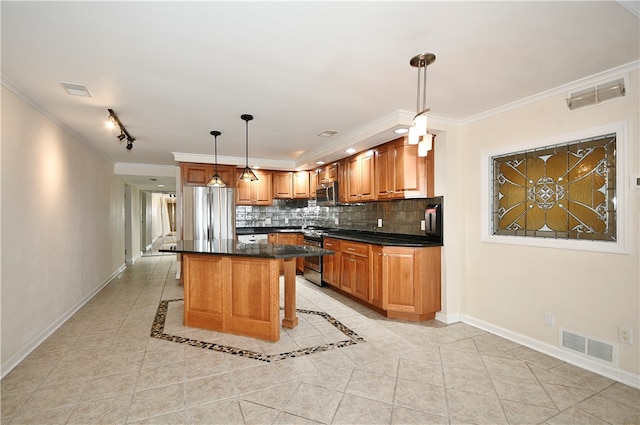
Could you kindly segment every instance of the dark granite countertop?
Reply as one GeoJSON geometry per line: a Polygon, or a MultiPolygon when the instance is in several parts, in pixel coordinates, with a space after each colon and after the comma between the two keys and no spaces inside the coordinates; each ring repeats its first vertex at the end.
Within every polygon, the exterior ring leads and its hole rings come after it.
{"type": "MultiPolygon", "coordinates": [[[[345,229],[332,229],[322,228],[324,236],[333,238],[386,246],[426,247],[433,246],[442,246],[441,242],[427,236],[417,235],[397,234],[393,233],[365,231],[345,229]]],[[[282,232],[304,232],[301,227],[292,227],[250,227],[236,228],[236,235],[277,233],[282,232]]],[[[315,228],[310,225],[309,229],[315,228]]]]}
{"type": "Polygon", "coordinates": [[[292,258],[334,254],[333,251],[312,246],[300,245],[283,245],[261,244],[243,244],[231,239],[219,239],[211,241],[199,240],[182,240],[178,241],[168,249],[160,249],[159,252],[166,252],[188,254],[203,254],[233,256],[255,257],[260,258],[292,258]]]}
{"type": "Polygon", "coordinates": [[[375,232],[351,230],[338,230],[329,232],[324,236],[333,238],[353,241],[385,246],[423,247],[436,246],[442,246],[442,243],[433,240],[426,236],[398,234],[394,234],[381,232],[375,232]]]}

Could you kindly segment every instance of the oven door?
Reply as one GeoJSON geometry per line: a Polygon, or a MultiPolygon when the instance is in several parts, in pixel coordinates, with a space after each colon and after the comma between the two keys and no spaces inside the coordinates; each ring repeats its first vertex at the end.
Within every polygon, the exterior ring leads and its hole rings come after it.
{"type": "MultiPolygon", "coordinates": [[[[304,257],[304,271],[303,276],[308,280],[317,285],[322,286],[322,256],[311,256],[309,257],[304,257]]],[[[312,240],[305,239],[303,243],[309,246],[321,247],[321,242],[312,240]]]]}

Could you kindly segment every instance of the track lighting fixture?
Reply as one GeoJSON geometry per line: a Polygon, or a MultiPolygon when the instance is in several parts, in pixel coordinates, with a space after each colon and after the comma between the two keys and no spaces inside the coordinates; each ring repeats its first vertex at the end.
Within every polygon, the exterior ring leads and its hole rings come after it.
{"type": "Polygon", "coordinates": [[[248,121],[253,120],[253,116],[249,114],[241,114],[241,119],[245,121],[246,125],[246,165],[239,178],[239,180],[250,181],[257,181],[258,179],[257,177],[248,165],[248,121]]]}
{"type": "Polygon", "coordinates": [[[212,187],[224,187],[227,185],[219,175],[218,172],[217,149],[217,138],[222,132],[214,130],[209,133],[214,136],[214,161],[215,169],[214,174],[210,180],[207,184],[207,186],[212,187]]]}
{"type": "Polygon", "coordinates": [[[116,126],[120,130],[120,134],[116,136],[121,143],[126,137],[127,142],[126,149],[131,150],[133,146],[133,143],[135,140],[128,132],[115,113],[112,109],[108,109],[109,115],[107,121],[107,127],[111,129],[116,129],[116,126]]]}

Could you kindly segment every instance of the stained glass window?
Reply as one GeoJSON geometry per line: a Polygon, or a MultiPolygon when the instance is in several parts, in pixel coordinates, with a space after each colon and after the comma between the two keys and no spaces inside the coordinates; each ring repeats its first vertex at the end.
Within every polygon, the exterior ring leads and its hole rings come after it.
{"type": "Polygon", "coordinates": [[[565,239],[576,239],[606,241],[616,241],[616,134],[609,134],[571,142],[492,157],[492,231],[494,235],[505,235],[565,239]]]}

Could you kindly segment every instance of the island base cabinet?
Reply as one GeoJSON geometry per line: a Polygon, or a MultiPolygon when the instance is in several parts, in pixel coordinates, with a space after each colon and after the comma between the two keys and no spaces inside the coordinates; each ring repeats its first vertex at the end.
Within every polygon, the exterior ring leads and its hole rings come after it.
{"type": "Polygon", "coordinates": [[[193,254],[183,254],[182,271],[184,278],[184,325],[199,328],[274,341],[278,340],[280,336],[279,279],[280,261],[276,259],[257,259],[242,257],[235,258],[193,254]]]}

